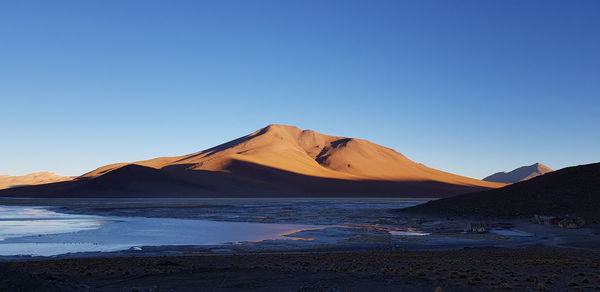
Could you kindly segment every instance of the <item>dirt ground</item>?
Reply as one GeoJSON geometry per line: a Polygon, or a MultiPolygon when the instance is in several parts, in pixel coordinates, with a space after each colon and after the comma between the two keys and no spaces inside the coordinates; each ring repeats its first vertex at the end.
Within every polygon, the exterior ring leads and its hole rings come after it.
{"type": "Polygon", "coordinates": [[[474,291],[500,290],[527,291],[600,291],[600,253],[591,251],[544,247],[531,247],[522,249],[496,248],[471,249],[448,251],[396,251],[390,250],[349,252],[245,254],[216,255],[196,254],[181,256],[147,256],[98,258],[52,259],[37,261],[7,262],[0,264],[0,291],[238,291],[474,291]]]}

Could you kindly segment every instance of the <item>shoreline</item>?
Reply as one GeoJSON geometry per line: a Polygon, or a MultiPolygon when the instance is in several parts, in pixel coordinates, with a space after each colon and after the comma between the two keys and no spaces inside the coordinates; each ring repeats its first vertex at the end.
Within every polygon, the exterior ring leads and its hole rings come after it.
{"type": "MultiPolygon", "coordinates": [[[[564,229],[553,226],[536,224],[523,220],[487,220],[488,231],[501,230],[512,232],[518,236],[505,236],[491,232],[481,234],[461,232],[464,225],[472,220],[400,214],[385,198],[381,203],[374,200],[358,202],[359,208],[351,203],[357,199],[320,201],[323,205],[316,204],[314,198],[302,203],[295,199],[272,200],[260,198],[248,204],[221,204],[221,199],[190,205],[188,200],[174,199],[170,201],[137,202],[127,199],[118,203],[102,200],[91,203],[89,199],[81,199],[70,205],[53,204],[52,210],[63,213],[105,216],[130,216],[134,218],[180,218],[217,221],[226,217],[231,222],[287,222],[306,223],[313,219],[323,223],[331,219],[341,225],[350,218],[356,223],[330,229],[300,231],[297,237],[316,238],[316,241],[272,240],[211,245],[175,245],[145,246],[110,252],[82,252],[43,257],[19,256],[0,257],[0,291],[196,291],[201,287],[216,291],[368,291],[433,291],[439,287],[445,291],[479,291],[484,290],[543,291],[600,290],[600,224],[593,224],[580,229],[564,229]],[[398,236],[391,233],[394,228],[410,228],[430,234],[426,236],[398,236]],[[233,213],[244,216],[230,218],[233,213]],[[348,214],[343,210],[353,210],[348,214]]],[[[229,203],[241,200],[229,199],[229,203]]],[[[33,199],[36,206],[41,202],[33,199]]]]}
{"type": "MultiPolygon", "coordinates": [[[[551,247],[576,249],[594,252],[600,251],[600,224],[592,224],[580,229],[564,229],[553,226],[536,224],[523,220],[484,220],[488,230],[484,233],[464,233],[463,228],[469,223],[479,222],[463,219],[439,218],[435,216],[424,216],[412,217],[397,211],[386,201],[358,202],[360,206],[369,205],[367,209],[346,204],[357,200],[344,201],[342,209],[331,211],[330,206],[338,206],[340,201],[323,200],[324,206],[316,206],[314,200],[300,203],[309,205],[298,205],[299,201],[292,201],[293,208],[287,201],[260,200],[244,204],[221,204],[217,201],[208,204],[190,205],[175,199],[171,201],[184,205],[176,206],[160,201],[141,206],[136,204],[131,205],[129,200],[116,204],[109,200],[102,200],[95,204],[84,204],[89,200],[85,199],[74,205],[56,205],[47,209],[67,214],[103,216],[109,219],[121,218],[123,222],[144,220],[178,219],[199,220],[198,225],[204,220],[227,223],[240,222],[254,223],[311,225],[325,227],[298,230],[287,238],[288,234],[281,234],[276,238],[268,238],[256,241],[227,242],[199,245],[194,240],[178,243],[159,243],[150,245],[139,242],[120,250],[90,251],[71,249],[62,254],[48,256],[56,258],[73,258],[145,255],[155,256],[190,253],[205,253],[212,254],[212,250],[232,250],[236,253],[329,252],[384,249],[413,251],[424,250],[456,250],[466,248],[523,248],[539,245],[551,247]],[[403,236],[404,230],[427,234],[427,236],[403,236]],[[339,214],[346,210],[354,210],[350,215],[339,214]],[[388,209],[381,209],[383,203],[388,209]],[[397,229],[401,235],[394,235],[397,229]],[[285,216],[280,212],[285,209],[285,216]]],[[[59,234],[55,234],[56,241],[33,237],[31,243],[48,244],[61,243],[59,234]]],[[[0,257],[0,261],[40,259],[36,257],[7,255],[0,257]]],[[[101,245],[114,243],[99,241],[101,245]]],[[[28,242],[24,239],[10,242],[28,242]]]]}

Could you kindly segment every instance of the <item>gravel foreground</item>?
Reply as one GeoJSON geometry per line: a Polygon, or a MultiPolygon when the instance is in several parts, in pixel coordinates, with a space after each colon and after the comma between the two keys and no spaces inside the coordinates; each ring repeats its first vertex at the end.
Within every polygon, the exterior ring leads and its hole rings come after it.
{"type": "Polygon", "coordinates": [[[527,291],[600,291],[600,252],[538,246],[521,249],[499,248],[484,248],[447,251],[396,251],[388,250],[318,253],[232,254],[223,255],[193,254],[178,256],[151,256],[56,259],[0,263],[0,291],[238,291],[455,291],[477,291],[498,290],[527,291]]]}

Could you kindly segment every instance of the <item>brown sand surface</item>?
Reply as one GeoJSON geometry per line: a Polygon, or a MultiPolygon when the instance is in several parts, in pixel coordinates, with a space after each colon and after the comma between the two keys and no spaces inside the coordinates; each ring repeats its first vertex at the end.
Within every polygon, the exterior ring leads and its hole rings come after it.
{"type": "Polygon", "coordinates": [[[486,291],[493,290],[532,291],[591,291],[600,289],[600,253],[587,251],[542,247],[532,247],[523,249],[472,249],[449,251],[396,251],[392,250],[316,253],[249,254],[228,255],[200,254],[181,256],[153,256],[98,258],[54,259],[39,261],[0,263],[0,290],[5,291],[236,291],[240,290],[249,291],[486,291]]]}
{"type": "MultiPolygon", "coordinates": [[[[198,153],[174,157],[164,157],[143,161],[134,162],[134,164],[155,168],[178,167],[184,166],[188,170],[226,171],[237,161],[242,161],[299,174],[317,177],[357,180],[425,181],[430,180],[463,185],[497,187],[502,185],[456,175],[432,169],[410,160],[392,149],[381,146],[365,140],[324,135],[310,130],[302,130],[296,127],[281,125],[271,125],[249,135],[198,153]]],[[[102,167],[83,175],[83,177],[94,177],[116,168],[122,167],[124,164],[114,164],[102,167]]]]}
{"type": "Polygon", "coordinates": [[[22,186],[33,185],[45,184],[73,180],[69,177],[65,177],[49,172],[37,172],[29,174],[20,176],[0,175],[0,189],[22,186]]]}
{"type": "Polygon", "coordinates": [[[499,172],[491,175],[483,179],[485,181],[507,183],[516,183],[521,181],[525,181],[533,178],[554,171],[547,166],[540,163],[536,163],[534,164],[520,167],[509,172],[499,172]]]}
{"type": "Polygon", "coordinates": [[[120,163],[104,166],[83,175],[74,182],[0,192],[0,196],[66,196],[70,197],[109,196],[202,196],[206,197],[253,196],[327,195],[334,196],[398,196],[405,195],[439,197],[504,186],[500,183],[488,182],[440,171],[412,161],[394,150],[360,139],[331,136],[286,125],[270,125],[251,134],[203,151],[182,156],[164,157],[130,163],[120,163]]]}

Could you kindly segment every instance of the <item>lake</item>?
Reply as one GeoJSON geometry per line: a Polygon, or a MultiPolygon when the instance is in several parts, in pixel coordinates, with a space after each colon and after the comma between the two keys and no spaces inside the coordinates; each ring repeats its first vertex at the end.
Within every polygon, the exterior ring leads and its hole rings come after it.
{"type": "Polygon", "coordinates": [[[462,231],[462,223],[429,221],[418,218],[407,218],[399,216],[396,210],[423,203],[423,200],[398,199],[339,199],[308,198],[264,199],[137,199],[57,199],[50,201],[31,199],[19,201],[21,206],[0,205],[0,256],[30,255],[35,256],[50,256],[86,252],[136,252],[159,251],[178,252],[190,247],[194,250],[239,250],[248,251],[303,250],[334,246],[341,249],[385,244],[407,248],[420,248],[424,246],[448,246],[455,243],[466,244],[487,244],[480,239],[455,234],[462,231]],[[58,206],[35,206],[36,203],[46,204],[54,202],[58,206]],[[451,237],[439,237],[440,233],[454,233],[451,237]]]}
{"type": "Polygon", "coordinates": [[[33,255],[46,256],[77,252],[96,252],[115,251],[144,246],[181,245],[212,245],[273,239],[288,239],[281,234],[292,234],[296,231],[323,227],[310,225],[240,222],[225,222],[205,220],[107,216],[83,215],[74,215],[57,212],[48,207],[22,206],[0,206],[0,256],[19,255],[33,255]]]}

